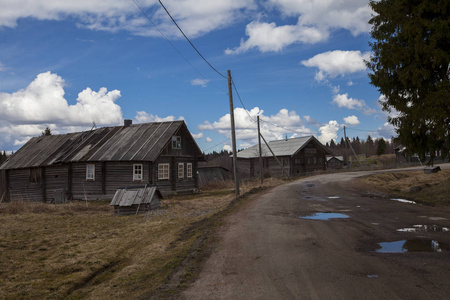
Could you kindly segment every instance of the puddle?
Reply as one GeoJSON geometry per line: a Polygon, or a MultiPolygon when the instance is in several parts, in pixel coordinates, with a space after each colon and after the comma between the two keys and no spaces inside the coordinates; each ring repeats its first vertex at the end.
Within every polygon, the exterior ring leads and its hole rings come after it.
{"type": "Polygon", "coordinates": [[[410,240],[403,240],[391,242],[387,242],[379,243],[380,249],[376,249],[375,252],[382,253],[395,253],[418,252],[445,252],[450,251],[450,244],[440,242],[433,240],[415,239],[410,240]]]}
{"type": "Polygon", "coordinates": [[[301,219],[320,220],[325,220],[341,218],[349,218],[349,216],[344,214],[336,213],[318,213],[308,216],[300,217],[301,219]]]}
{"type": "Polygon", "coordinates": [[[312,188],[316,186],[314,183],[306,183],[306,187],[308,188],[312,188]]]}
{"type": "Polygon", "coordinates": [[[338,199],[341,197],[339,196],[330,196],[326,198],[330,199],[338,199]]]}
{"type": "Polygon", "coordinates": [[[415,204],[417,203],[414,201],[403,199],[397,198],[392,198],[391,200],[400,202],[404,203],[415,204]]]}
{"type": "Polygon", "coordinates": [[[372,275],[367,275],[367,278],[375,279],[378,278],[378,275],[374,275],[376,274],[372,275]]]}
{"type": "Polygon", "coordinates": [[[449,228],[437,225],[413,225],[413,227],[409,228],[396,229],[398,230],[396,231],[403,232],[449,232],[450,230],[449,228]]]}

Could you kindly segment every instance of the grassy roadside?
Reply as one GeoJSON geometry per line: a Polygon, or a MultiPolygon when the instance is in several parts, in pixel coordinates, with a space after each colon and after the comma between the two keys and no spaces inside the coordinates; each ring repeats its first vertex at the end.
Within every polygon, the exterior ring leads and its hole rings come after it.
{"type": "Polygon", "coordinates": [[[431,174],[426,174],[422,171],[404,171],[388,172],[365,177],[359,179],[359,182],[363,184],[368,190],[379,191],[390,196],[411,200],[415,201],[422,204],[434,206],[450,206],[450,170],[444,170],[437,173],[431,174]]]}
{"type": "MultiPolygon", "coordinates": [[[[195,277],[201,260],[207,254],[210,234],[220,223],[223,216],[237,204],[233,193],[228,188],[191,196],[175,197],[164,201],[164,209],[154,211],[146,215],[116,217],[112,213],[112,208],[106,203],[71,203],[63,205],[18,202],[14,203],[0,204],[0,299],[34,298],[73,299],[168,298],[179,291],[195,277]]],[[[278,185],[284,181],[270,180],[265,182],[266,186],[278,185]]],[[[252,189],[252,185],[244,185],[244,192],[252,189]]]]}

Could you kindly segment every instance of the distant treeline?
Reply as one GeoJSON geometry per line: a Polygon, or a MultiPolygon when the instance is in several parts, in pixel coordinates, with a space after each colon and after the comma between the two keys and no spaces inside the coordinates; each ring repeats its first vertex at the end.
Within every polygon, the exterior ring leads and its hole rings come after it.
{"type": "MultiPolygon", "coordinates": [[[[349,155],[354,155],[353,150],[357,155],[364,154],[368,156],[387,154],[395,154],[395,145],[387,140],[382,138],[373,140],[369,134],[366,140],[362,140],[358,137],[352,138],[347,146],[349,155]]],[[[334,155],[340,156],[344,156],[346,151],[344,138],[342,138],[338,144],[332,140],[326,143],[326,147],[330,149],[334,155]]]]}
{"type": "Polygon", "coordinates": [[[0,166],[8,157],[8,156],[5,151],[1,152],[0,150],[0,166]]]}

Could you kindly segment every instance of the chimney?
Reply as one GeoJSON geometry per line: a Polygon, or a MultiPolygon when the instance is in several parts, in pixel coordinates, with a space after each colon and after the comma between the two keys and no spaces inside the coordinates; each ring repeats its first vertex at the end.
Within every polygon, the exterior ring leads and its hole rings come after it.
{"type": "Polygon", "coordinates": [[[132,125],[132,120],[130,119],[124,119],[124,127],[128,127],[128,126],[132,125]]]}

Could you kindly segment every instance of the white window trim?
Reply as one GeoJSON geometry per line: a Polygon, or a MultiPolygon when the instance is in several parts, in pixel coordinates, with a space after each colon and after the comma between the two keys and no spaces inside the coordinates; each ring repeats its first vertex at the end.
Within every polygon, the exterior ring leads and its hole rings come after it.
{"type": "Polygon", "coordinates": [[[187,173],[187,178],[192,178],[193,176],[193,172],[192,163],[188,163],[186,164],[187,166],[186,165],[187,173]]]}
{"type": "Polygon", "coordinates": [[[86,180],[96,181],[95,180],[95,164],[86,164],[86,180]],[[92,167],[92,173],[90,172],[89,171],[90,167],[92,167]],[[93,174],[92,175],[92,176],[89,175],[93,174]]]}
{"type": "Polygon", "coordinates": [[[184,179],[184,163],[178,163],[178,179],[184,179]]]}
{"type": "Polygon", "coordinates": [[[133,181],[142,181],[143,179],[143,164],[133,164],[133,181]],[[138,170],[140,169],[140,173],[136,173],[137,169],[138,170]],[[139,167],[141,168],[137,168],[138,167],[139,167]]]}
{"type": "Polygon", "coordinates": [[[159,164],[158,165],[158,180],[169,180],[170,178],[170,164],[168,163],[161,163],[159,164]]]}

